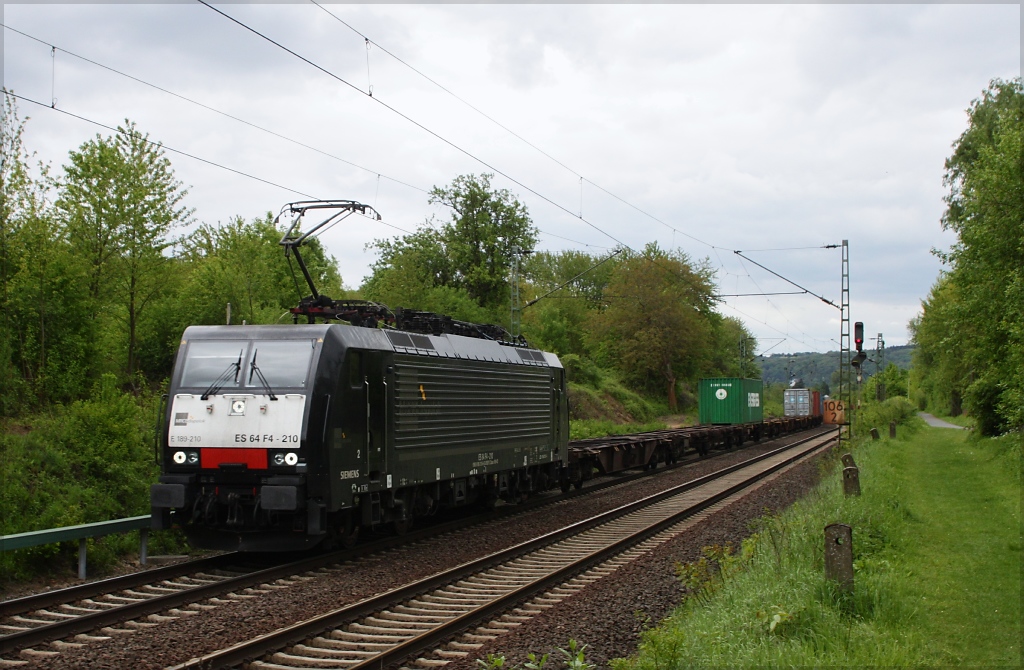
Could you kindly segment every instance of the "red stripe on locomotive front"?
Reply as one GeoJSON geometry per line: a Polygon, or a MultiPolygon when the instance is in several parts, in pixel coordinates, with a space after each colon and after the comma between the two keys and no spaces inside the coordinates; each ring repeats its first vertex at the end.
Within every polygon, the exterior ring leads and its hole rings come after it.
{"type": "Polygon", "coordinates": [[[217,468],[222,464],[233,464],[244,463],[250,469],[267,469],[268,465],[267,449],[241,448],[204,448],[200,450],[201,462],[201,467],[205,469],[212,468],[217,468]]]}

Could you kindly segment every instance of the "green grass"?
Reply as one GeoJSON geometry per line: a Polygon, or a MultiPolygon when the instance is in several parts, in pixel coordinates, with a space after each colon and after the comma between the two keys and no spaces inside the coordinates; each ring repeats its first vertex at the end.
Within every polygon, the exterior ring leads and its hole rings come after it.
{"type": "Polygon", "coordinates": [[[1019,436],[1006,436],[999,440],[970,440],[958,431],[936,429],[928,432],[927,439],[915,440],[905,453],[896,454],[905,472],[906,496],[927,512],[915,530],[915,542],[909,544],[905,560],[914,568],[913,581],[921,595],[920,606],[923,626],[943,665],[1020,665],[1021,601],[1020,449],[1012,446],[1019,436]]]}
{"type": "MultiPolygon", "coordinates": [[[[637,656],[614,662],[616,670],[718,666],[747,667],[923,665],[1020,666],[1021,599],[1020,436],[980,441],[961,431],[925,428],[914,418],[911,431],[902,425],[898,439],[862,442],[855,452],[863,493],[860,498],[843,497],[838,468],[832,466],[819,489],[779,517],[764,519],[736,558],[725,561],[724,578],[704,579],[703,586],[657,629],[646,632],[637,656]],[[823,527],[838,520],[853,526],[855,589],[850,595],[837,592],[823,577],[823,527]]],[[[688,564],[689,586],[702,586],[694,564],[688,564]]]]}

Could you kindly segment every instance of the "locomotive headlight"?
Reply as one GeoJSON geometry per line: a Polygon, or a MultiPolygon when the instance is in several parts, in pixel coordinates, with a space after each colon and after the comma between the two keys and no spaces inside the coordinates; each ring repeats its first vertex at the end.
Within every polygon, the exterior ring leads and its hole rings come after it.
{"type": "Polygon", "coordinates": [[[298,456],[293,452],[288,452],[284,457],[284,461],[286,465],[292,466],[296,465],[298,461],[298,456]]]}
{"type": "Polygon", "coordinates": [[[178,451],[173,454],[173,461],[177,464],[184,464],[186,460],[186,453],[182,451],[178,451]]]}
{"type": "Polygon", "coordinates": [[[283,465],[285,462],[285,455],[281,453],[274,453],[272,457],[272,461],[274,465],[279,466],[283,465]]]}
{"type": "Polygon", "coordinates": [[[198,452],[188,452],[187,457],[187,462],[191,465],[195,465],[199,463],[199,456],[198,452]]]}

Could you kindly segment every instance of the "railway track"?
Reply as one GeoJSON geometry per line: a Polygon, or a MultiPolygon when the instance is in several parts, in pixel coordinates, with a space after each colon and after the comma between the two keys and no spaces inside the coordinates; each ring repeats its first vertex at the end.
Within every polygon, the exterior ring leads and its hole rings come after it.
{"type": "Polygon", "coordinates": [[[557,496],[543,496],[520,505],[503,507],[489,513],[437,524],[397,537],[378,538],[352,549],[308,556],[295,561],[263,561],[233,553],[201,559],[0,602],[0,655],[71,637],[82,643],[106,637],[90,631],[115,635],[123,629],[115,627],[120,624],[137,627],[159,622],[161,612],[171,612],[178,616],[187,616],[203,609],[203,600],[219,597],[249,597],[247,590],[285,586],[280,582],[296,575],[447,532],[451,532],[490,520],[500,519],[561,500],[624,484],[646,474],[632,473],[590,482],[583,491],[573,491],[557,496]]]}
{"type": "MultiPolygon", "coordinates": [[[[588,481],[584,489],[561,495],[542,496],[525,504],[501,507],[490,513],[437,524],[397,537],[379,538],[345,551],[328,552],[281,563],[255,563],[253,558],[229,554],[99,581],[0,603],[0,655],[9,658],[20,651],[21,658],[43,658],[58,653],[66,647],[85,644],[153,626],[176,617],[190,616],[222,604],[221,600],[249,599],[315,577],[318,570],[328,570],[331,565],[488,521],[497,520],[580,495],[586,495],[648,476],[649,472],[624,473],[588,481]]],[[[3,665],[11,663],[0,658],[3,665]]]]}
{"type": "Polygon", "coordinates": [[[464,656],[505,629],[516,626],[563,597],[615,570],[618,566],[674,534],[677,525],[740,492],[764,478],[831,445],[837,433],[814,436],[535,539],[382,594],[178,665],[173,669],[243,667],[253,670],[286,670],[311,667],[359,669],[395,667],[412,659],[411,667],[434,667],[445,664],[447,658],[464,656]],[[441,650],[437,646],[454,639],[441,650]]]}

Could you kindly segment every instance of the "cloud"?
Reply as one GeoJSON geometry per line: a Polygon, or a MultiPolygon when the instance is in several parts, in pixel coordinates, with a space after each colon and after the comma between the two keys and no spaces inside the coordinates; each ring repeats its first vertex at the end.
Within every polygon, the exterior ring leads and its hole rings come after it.
{"type": "MultiPolygon", "coordinates": [[[[1020,73],[1020,8],[1015,5],[723,5],[324,5],[378,45],[367,50],[363,37],[314,5],[226,4],[217,6],[349,82],[341,83],[200,5],[25,5],[5,5],[4,20],[11,26],[309,145],[303,148],[87,64],[6,31],[4,42],[4,84],[47,104],[54,94],[61,108],[114,126],[130,117],[156,141],[313,196],[358,199],[375,205],[389,222],[411,231],[429,217],[449,218],[419,190],[449,183],[458,174],[503,171],[493,182],[518,194],[529,207],[546,249],[585,248],[596,253],[620,240],[638,249],[651,240],[710,260],[732,292],[788,290],[786,283],[737,259],[730,250],[820,245],[850,239],[854,307],[879,323],[897,324],[911,317],[941,268],[929,248],[948,246],[953,238],[941,230],[943,160],[967,123],[963,111],[993,77],[1020,73]],[[546,152],[546,157],[417,75],[382,49],[405,60],[546,152]],[[385,108],[383,101],[469,153],[472,157],[385,108]]],[[[235,215],[253,218],[303,196],[172,153],[171,159],[200,221],[224,221],[235,215]]],[[[807,296],[733,299],[759,337],[777,337],[780,330],[809,343],[798,348],[827,348],[833,336],[832,309],[807,296]]],[[[31,116],[25,141],[54,165],[101,129],[44,108],[22,108],[31,116]]],[[[838,252],[803,250],[759,253],[758,261],[834,300],[838,292],[838,252]]],[[[375,258],[366,243],[398,232],[383,225],[362,223],[324,236],[349,285],[357,285],[375,258]]]]}

